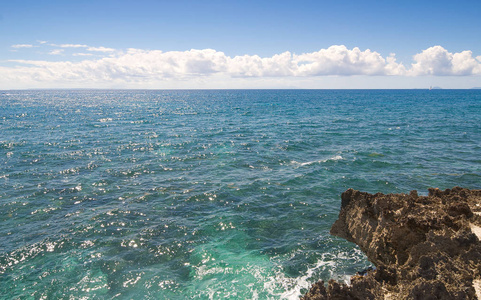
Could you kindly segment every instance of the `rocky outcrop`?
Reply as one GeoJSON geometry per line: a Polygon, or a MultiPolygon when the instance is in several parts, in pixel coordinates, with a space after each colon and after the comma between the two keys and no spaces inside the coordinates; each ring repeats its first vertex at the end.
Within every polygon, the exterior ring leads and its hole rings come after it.
{"type": "Polygon", "coordinates": [[[457,187],[443,191],[436,189],[429,189],[429,196],[419,196],[415,190],[408,194],[370,194],[350,189],[342,194],[341,210],[338,219],[331,228],[331,234],[341,237],[357,244],[376,268],[362,276],[358,275],[352,276],[350,285],[330,280],[326,288],[323,281],[316,283],[302,299],[478,299],[480,290],[478,286],[481,282],[481,190],[470,190],[457,187]]]}

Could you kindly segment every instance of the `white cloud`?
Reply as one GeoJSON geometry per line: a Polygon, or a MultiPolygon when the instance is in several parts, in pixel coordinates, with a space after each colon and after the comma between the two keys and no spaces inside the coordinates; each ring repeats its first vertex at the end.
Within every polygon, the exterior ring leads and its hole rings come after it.
{"type": "Polygon", "coordinates": [[[459,53],[451,53],[442,47],[440,46],[434,46],[422,51],[422,52],[413,56],[416,63],[412,64],[412,67],[410,71],[411,75],[439,75],[443,76],[456,75],[476,75],[481,74],[481,60],[473,58],[471,51],[463,51],[459,53]]]}
{"type": "Polygon", "coordinates": [[[62,49],[55,49],[51,51],[48,53],[51,55],[59,55],[63,53],[65,51],[62,49]]]}
{"type": "Polygon", "coordinates": [[[85,48],[89,47],[88,45],[76,44],[61,44],[60,47],[65,48],[85,48]]]}
{"type": "Polygon", "coordinates": [[[226,57],[226,65],[227,73],[235,77],[268,77],[289,76],[293,76],[297,73],[297,68],[292,55],[289,51],[283,53],[274,55],[273,57],[263,58],[256,55],[251,56],[247,55],[233,57],[235,58],[226,57]]]}
{"type": "MultiPolygon", "coordinates": [[[[474,58],[471,51],[464,51],[457,53],[451,53],[439,46],[431,47],[414,56],[414,62],[409,70],[401,63],[397,62],[394,54],[384,57],[380,54],[368,49],[363,51],[357,47],[350,49],[342,45],[334,46],[311,53],[295,54],[286,52],[268,57],[262,57],[255,55],[246,55],[231,57],[222,52],[211,49],[165,52],[158,50],[129,49],[123,52],[110,48],[101,47],[97,48],[74,44],[64,44],[66,48],[84,48],[89,51],[107,52],[110,57],[98,58],[88,58],[93,53],[74,53],[73,56],[85,56],[85,60],[74,62],[70,61],[14,60],[9,62],[18,64],[14,67],[0,67],[0,87],[9,86],[8,83],[21,83],[28,87],[46,86],[51,87],[80,87],[101,87],[126,86],[157,87],[162,83],[169,83],[169,87],[195,82],[201,87],[207,83],[212,87],[225,82],[243,82],[252,86],[262,87],[262,82],[285,82],[302,80],[311,82],[313,78],[332,76],[342,77],[347,76],[373,76],[382,77],[391,75],[407,77],[426,75],[481,75],[481,56],[474,58]]],[[[50,54],[63,54],[64,49],[53,49],[50,54]]]]}
{"type": "Polygon", "coordinates": [[[88,46],[87,51],[104,52],[113,52],[116,50],[112,48],[100,47],[89,47],[88,46]]]}
{"type": "Polygon", "coordinates": [[[71,55],[76,56],[91,56],[94,54],[90,53],[74,53],[71,55]]]}
{"type": "Polygon", "coordinates": [[[356,47],[351,50],[342,45],[339,46],[332,46],[327,49],[322,49],[317,52],[309,53],[296,56],[294,60],[298,66],[299,75],[308,76],[333,75],[401,75],[406,72],[402,64],[397,64],[393,54],[385,60],[379,53],[368,50],[362,51],[356,47]]]}
{"type": "Polygon", "coordinates": [[[10,47],[18,49],[19,48],[30,48],[34,47],[33,45],[29,44],[15,44],[17,45],[13,45],[10,47]]]}
{"type": "Polygon", "coordinates": [[[36,41],[40,44],[46,44],[47,42],[48,41],[38,40],[36,41]]]}

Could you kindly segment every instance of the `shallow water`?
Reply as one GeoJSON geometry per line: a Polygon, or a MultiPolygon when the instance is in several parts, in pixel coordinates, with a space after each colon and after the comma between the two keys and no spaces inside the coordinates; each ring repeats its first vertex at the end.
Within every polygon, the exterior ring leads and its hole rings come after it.
{"type": "Polygon", "coordinates": [[[0,294],[6,299],[51,298],[134,299],[297,299],[313,281],[332,278],[344,280],[371,264],[355,245],[329,235],[329,230],[339,211],[341,193],[349,187],[369,192],[406,193],[415,189],[426,195],[428,187],[451,188],[455,185],[480,189],[481,169],[481,92],[472,90],[258,90],[178,91],[65,91],[0,91],[0,294]]]}

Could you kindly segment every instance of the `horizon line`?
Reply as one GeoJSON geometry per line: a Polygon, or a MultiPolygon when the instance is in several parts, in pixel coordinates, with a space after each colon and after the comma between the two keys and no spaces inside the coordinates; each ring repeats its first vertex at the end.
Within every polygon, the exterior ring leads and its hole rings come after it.
{"type": "Polygon", "coordinates": [[[431,88],[426,88],[164,88],[166,89],[160,88],[34,88],[0,89],[0,91],[36,91],[77,90],[93,90],[104,91],[111,90],[126,91],[131,90],[133,91],[137,90],[142,91],[185,91],[190,90],[194,91],[196,90],[200,91],[205,90],[205,91],[212,90],[426,90],[430,91],[449,90],[481,90],[481,87],[461,88],[445,88],[435,87],[431,88]]]}

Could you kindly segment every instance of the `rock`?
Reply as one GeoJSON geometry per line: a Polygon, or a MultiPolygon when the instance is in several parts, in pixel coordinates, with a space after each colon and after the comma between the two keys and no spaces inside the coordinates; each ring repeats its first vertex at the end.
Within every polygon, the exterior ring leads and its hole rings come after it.
{"type": "Polygon", "coordinates": [[[357,244],[377,268],[362,276],[356,275],[352,277],[350,286],[330,279],[326,289],[322,281],[316,283],[302,299],[478,299],[476,288],[481,278],[481,243],[476,233],[481,226],[481,190],[470,190],[457,187],[443,191],[436,189],[429,189],[429,196],[419,196],[415,190],[407,194],[371,194],[349,189],[341,195],[341,209],[338,220],[332,226],[330,233],[357,244]]]}
{"type": "Polygon", "coordinates": [[[327,291],[322,280],[320,280],[312,285],[310,289],[301,300],[307,299],[312,300],[324,300],[328,299],[327,296],[327,291]]]}

